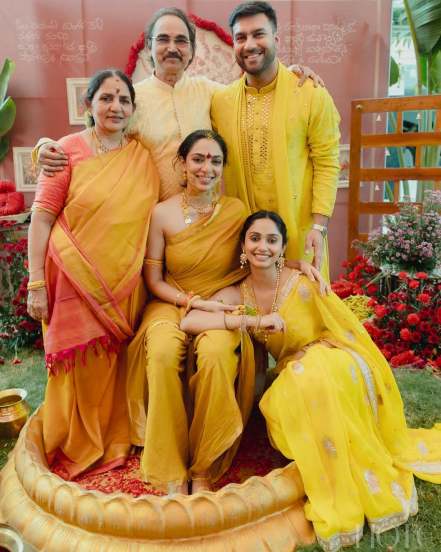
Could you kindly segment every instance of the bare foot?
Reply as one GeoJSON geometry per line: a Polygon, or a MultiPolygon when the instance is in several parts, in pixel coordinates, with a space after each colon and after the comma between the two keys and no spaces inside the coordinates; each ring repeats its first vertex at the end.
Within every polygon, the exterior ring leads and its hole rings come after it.
{"type": "Polygon", "coordinates": [[[168,496],[176,495],[177,494],[188,495],[188,482],[186,481],[178,485],[172,484],[169,485],[168,494],[168,496]]]}
{"type": "Polygon", "coordinates": [[[209,482],[207,477],[197,477],[192,480],[192,494],[203,491],[209,491],[211,490],[209,482]]]}

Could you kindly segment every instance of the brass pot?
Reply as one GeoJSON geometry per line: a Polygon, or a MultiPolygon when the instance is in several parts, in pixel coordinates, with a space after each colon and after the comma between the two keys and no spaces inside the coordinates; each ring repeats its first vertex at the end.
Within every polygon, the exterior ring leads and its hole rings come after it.
{"type": "Polygon", "coordinates": [[[27,390],[17,388],[0,391],[0,438],[16,438],[19,434],[21,429],[26,422],[30,412],[30,407],[26,400],[27,394],[27,390]]]}
{"type": "Polygon", "coordinates": [[[5,550],[9,552],[23,552],[24,548],[23,543],[18,533],[13,528],[9,526],[4,524],[0,524],[0,551],[5,550]]]}

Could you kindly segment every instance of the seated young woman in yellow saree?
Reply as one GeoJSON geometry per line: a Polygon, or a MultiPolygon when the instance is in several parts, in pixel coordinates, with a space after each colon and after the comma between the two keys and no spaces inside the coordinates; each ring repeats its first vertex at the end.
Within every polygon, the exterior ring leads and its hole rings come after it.
{"type": "Polygon", "coordinates": [[[29,281],[28,311],[31,316],[43,322],[46,363],[49,373],[42,414],[44,447],[49,465],[60,467],[64,477],[71,479],[88,468],[105,470],[123,463],[130,449],[128,416],[125,398],[126,372],[122,359],[126,340],[132,335],[135,322],[146,300],[141,275],[151,211],[157,200],[159,181],[148,152],[136,139],[126,136],[124,130],[135,107],[133,85],[121,71],[104,69],[92,77],[86,95],[92,126],[84,131],[66,136],[60,141],[69,155],[69,164],[52,179],[40,175],[29,233],[29,281]]]}
{"type": "Polygon", "coordinates": [[[243,350],[238,365],[240,336],[223,331],[205,332],[194,340],[197,371],[190,377],[188,391],[185,368],[188,346],[188,336],[178,328],[184,311],[194,308],[210,310],[228,310],[230,306],[205,299],[221,288],[242,279],[245,272],[238,267],[238,233],[245,219],[246,209],[240,200],[218,195],[218,187],[227,158],[227,151],[223,139],[213,131],[199,130],[188,135],[179,147],[178,158],[186,171],[186,183],[183,192],[157,205],[154,210],[149,235],[145,274],[148,287],[157,298],[148,304],[143,321],[129,349],[128,396],[133,443],[144,447],[141,463],[142,478],[169,492],[187,492],[187,480],[193,480],[193,492],[205,488],[228,468],[252,405],[254,390],[254,374],[243,350]]]}
{"type": "Polygon", "coordinates": [[[285,224],[274,212],[260,211],[250,216],[244,224],[241,234],[241,243],[251,271],[241,284],[224,289],[213,296],[211,300],[245,304],[244,314],[210,313],[193,310],[181,321],[181,329],[192,334],[207,330],[247,328],[256,339],[262,342],[277,361],[274,381],[260,402],[272,443],[287,457],[295,461],[301,474],[308,499],[305,506],[306,517],[312,521],[318,539],[324,550],[333,552],[361,540],[366,517],[373,533],[380,533],[404,523],[418,508],[413,476],[441,484],[441,423],[431,430],[407,428],[400,395],[389,365],[356,317],[335,294],[321,296],[315,285],[297,271],[283,267],[283,254],[287,240],[285,224]]]}

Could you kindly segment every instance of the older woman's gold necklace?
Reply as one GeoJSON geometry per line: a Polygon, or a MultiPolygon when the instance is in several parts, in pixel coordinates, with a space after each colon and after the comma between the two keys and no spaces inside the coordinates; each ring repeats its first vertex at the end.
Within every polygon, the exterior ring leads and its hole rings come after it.
{"type": "Polygon", "coordinates": [[[92,128],[92,136],[95,142],[95,144],[96,150],[99,155],[107,153],[116,149],[120,149],[123,147],[124,143],[124,134],[121,135],[121,138],[119,143],[117,146],[113,147],[106,146],[99,137],[95,129],[96,128],[92,128]]]}
{"type": "Polygon", "coordinates": [[[182,193],[182,200],[181,202],[184,219],[185,224],[190,224],[194,221],[189,211],[189,207],[198,214],[202,216],[211,213],[214,209],[218,200],[215,196],[212,200],[209,205],[200,206],[194,205],[190,203],[188,195],[186,189],[182,193]]]}

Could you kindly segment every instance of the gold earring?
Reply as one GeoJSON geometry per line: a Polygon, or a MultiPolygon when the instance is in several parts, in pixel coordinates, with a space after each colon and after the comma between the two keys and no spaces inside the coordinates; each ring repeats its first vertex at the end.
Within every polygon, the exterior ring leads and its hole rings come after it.
{"type": "Polygon", "coordinates": [[[240,254],[240,268],[243,269],[245,268],[248,262],[247,256],[246,255],[244,251],[240,254]]]}
{"type": "Polygon", "coordinates": [[[282,271],[283,267],[284,269],[285,262],[285,258],[282,253],[278,259],[277,259],[276,263],[276,267],[278,271],[282,271]]]}
{"type": "Polygon", "coordinates": [[[182,186],[185,187],[187,186],[187,172],[185,168],[184,167],[183,174],[183,181],[182,186]]]}

